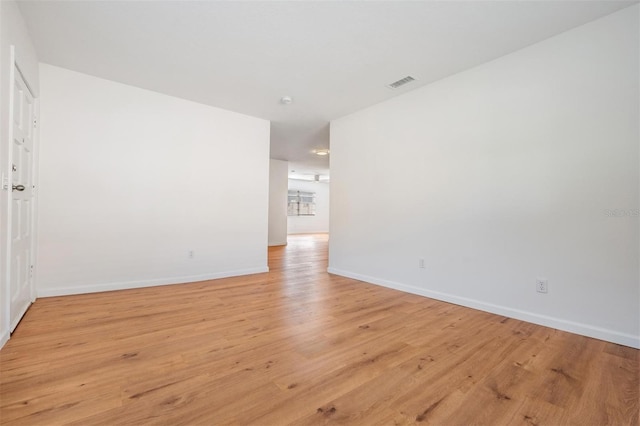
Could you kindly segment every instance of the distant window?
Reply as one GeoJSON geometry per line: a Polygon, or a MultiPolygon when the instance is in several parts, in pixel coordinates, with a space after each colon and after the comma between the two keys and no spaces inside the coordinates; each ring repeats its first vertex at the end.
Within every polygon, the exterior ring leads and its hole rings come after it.
{"type": "Polygon", "coordinates": [[[311,192],[292,190],[288,190],[288,216],[315,216],[315,192],[311,192]]]}

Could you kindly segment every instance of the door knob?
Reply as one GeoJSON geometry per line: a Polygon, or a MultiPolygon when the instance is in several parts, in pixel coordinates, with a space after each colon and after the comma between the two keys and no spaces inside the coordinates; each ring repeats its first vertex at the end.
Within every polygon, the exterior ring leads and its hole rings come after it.
{"type": "Polygon", "coordinates": [[[25,190],[25,186],[23,185],[12,185],[12,190],[15,191],[23,191],[25,190]]]}

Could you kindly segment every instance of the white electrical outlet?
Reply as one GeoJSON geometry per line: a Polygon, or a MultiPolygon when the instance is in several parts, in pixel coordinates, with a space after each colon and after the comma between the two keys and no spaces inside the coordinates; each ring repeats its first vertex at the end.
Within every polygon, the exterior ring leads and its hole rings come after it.
{"type": "Polygon", "coordinates": [[[418,267],[422,269],[426,268],[425,267],[425,260],[421,258],[421,259],[418,260],[418,267]]]}
{"type": "Polygon", "coordinates": [[[536,281],[536,291],[539,293],[548,293],[548,280],[543,278],[537,278],[536,281]]]}
{"type": "Polygon", "coordinates": [[[195,256],[195,254],[193,250],[189,250],[188,253],[188,257],[189,259],[193,259],[195,256]]]}

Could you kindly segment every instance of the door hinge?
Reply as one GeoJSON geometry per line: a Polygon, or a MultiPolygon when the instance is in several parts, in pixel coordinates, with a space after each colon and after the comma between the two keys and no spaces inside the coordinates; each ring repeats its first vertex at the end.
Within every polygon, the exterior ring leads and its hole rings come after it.
{"type": "Polygon", "coordinates": [[[30,277],[33,277],[34,267],[34,265],[30,265],[30,277]]]}
{"type": "Polygon", "coordinates": [[[33,127],[36,128],[37,128],[37,119],[34,119],[33,122],[33,127]]]}

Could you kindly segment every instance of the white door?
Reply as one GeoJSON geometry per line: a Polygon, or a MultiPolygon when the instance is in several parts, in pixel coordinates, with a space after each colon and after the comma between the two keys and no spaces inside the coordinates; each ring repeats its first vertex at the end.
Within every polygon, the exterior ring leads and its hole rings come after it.
{"type": "Polygon", "coordinates": [[[13,331],[28,308],[32,301],[32,227],[34,196],[32,183],[34,155],[33,151],[35,118],[33,97],[19,70],[14,68],[14,80],[11,131],[12,137],[11,172],[10,189],[12,193],[10,265],[9,276],[10,294],[11,300],[10,307],[11,331],[13,331]]]}

